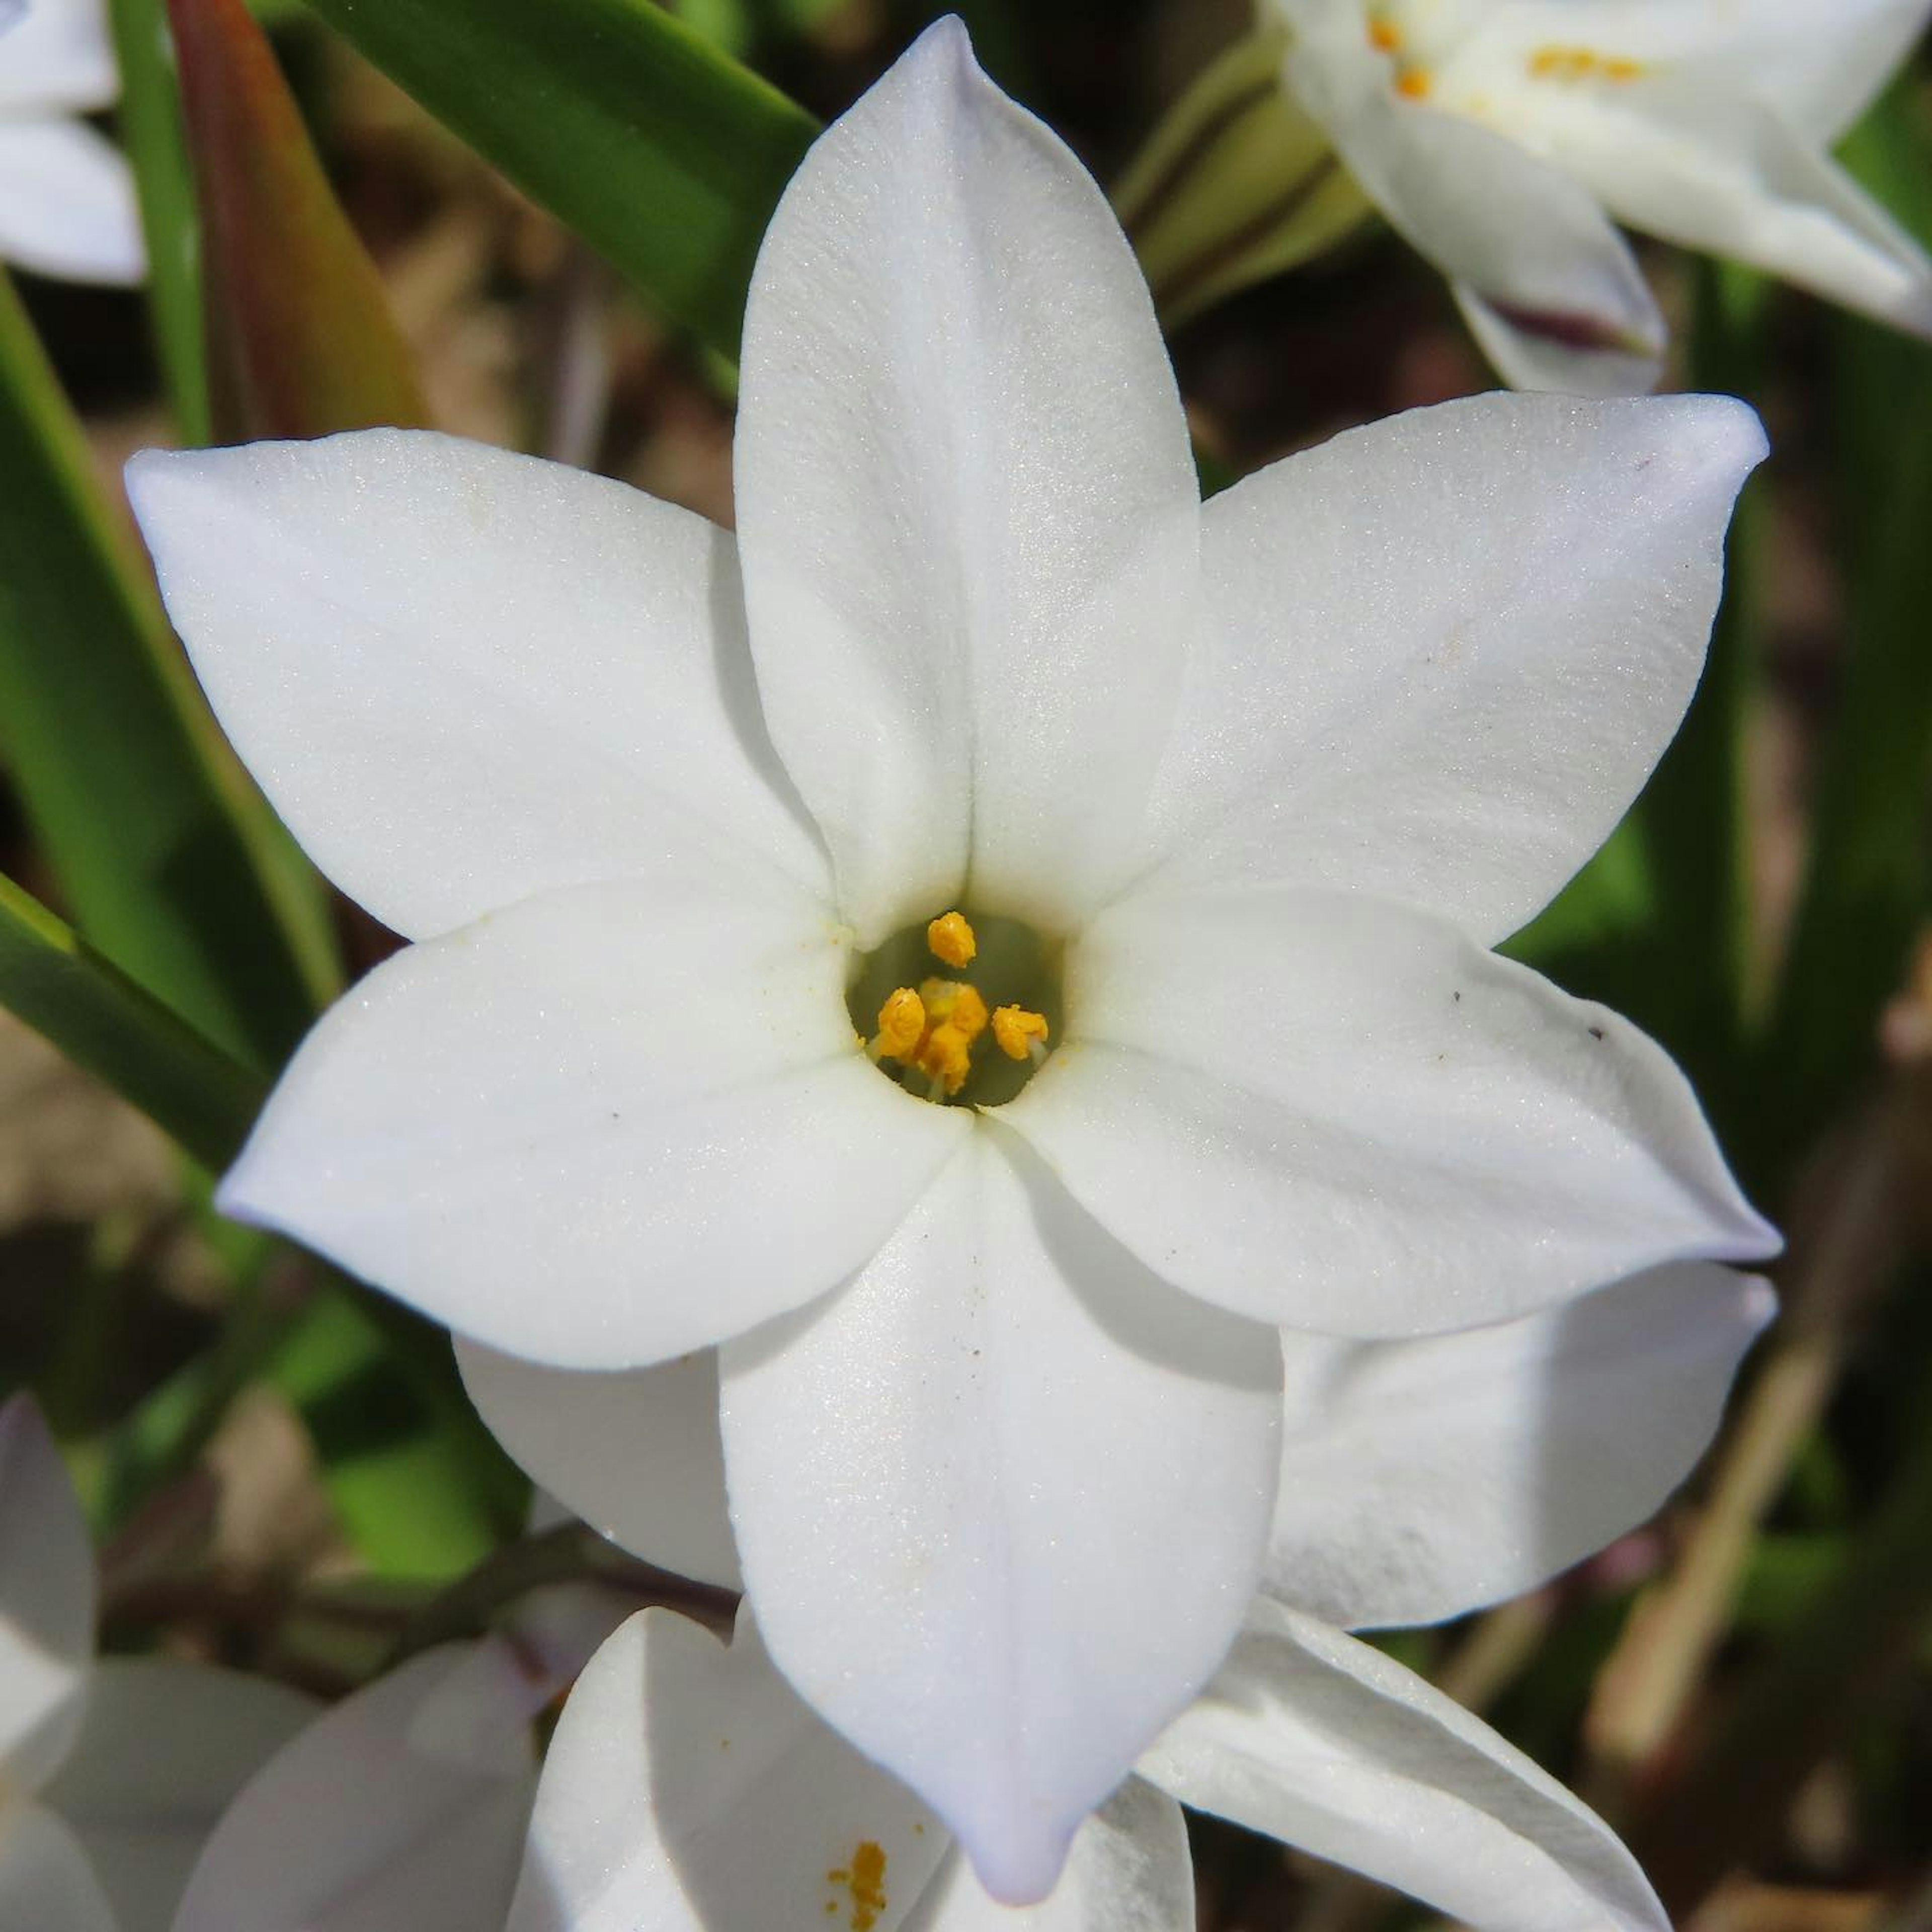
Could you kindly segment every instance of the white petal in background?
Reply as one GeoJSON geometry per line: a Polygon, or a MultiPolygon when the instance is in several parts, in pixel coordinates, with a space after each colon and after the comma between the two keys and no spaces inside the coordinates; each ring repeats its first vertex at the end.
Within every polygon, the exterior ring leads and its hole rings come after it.
{"type": "Polygon", "coordinates": [[[16,1796],[0,1803],[0,1925],[10,1932],[124,1932],[78,1839],[57,1815],[31,1800],[16,1796]]]}
{"type": "Polygon", "coordinates": [[[1196,596],[1198,491],[1174,380],[1141,272],[1100,190],[1057,136],[998,91],[979,70],[957,20],[939,23],[813,148],[780,202],[758,264],[746,314],[736,459],[738,520],[754,652],[775,740],[833,848],[842,909],[868,947],[901,924],[934,916],[970,887],[976,901],[1065,929],[1115,878],[1166,720],[1196,596]]]}
{"type": "Polygon", "coordinates": [[[1324,883],[1439,909],[1492,944],[1533,916],[1589,856],[1622,816],[1678,728],[1701,671],[1721,585],[1724,536],[1738,487],[1766,448],[1755,416],[1728,398],[1638,402],[1488,395],[1409,412],[1274,464],[1216,497],[1204,509],[1203,566],[1212,614],[1195,648],[1154,805],[1158,884],[1324,883]]]}
{"type": "Polygon", "coordinates": [[[1274,1487],[1280,1365],[1265,1330],[1191,1304],[1141,1268],[1078,1209],[1022,1147],[984,1124],[874,1261],[837,1295],[722,1350],[724,1438],[733,1516],[751,1600],[778,1667],[853,1742],[925,1794],[964,1844],[987,1888],[1008,1902],[1034,1902],[1051,1888],[1076,1826],[1123,1778],[1139,1749],[1214,1670],[1251,1592],[1274,1487]]]}
{"type": "Polygon", "coordinates": [[[530,1723],[550,1687],[531,1682],[509,1645],[494,1639],[427,1652],[335,1706],[269,1762],[246,1787],[210,1839],[188,1887],[174,1930],[179,1932],[474,1932],[500,1924],[512,1894],[536,1781],[530,1723]]]}
{"type": "MultiPolygon", "coordinates": [[[[0,118],[0,257],[41,274],[76,281],[130,285],[142,280],[146,272],[145,250],[131,173],[122,154],[98,131],[78,121],[51,114],[0,118]]],[[[0,74],[4,71],[10,42],[0,40],[0,74]]]]}
{"type": "Polygon", "coordinates": [[[104,0],[33,0],[22,8],[10,2],[0,8],[0,115],[10,116],[22,111],[75,112],[92,111],[111,106],[120,91],[104,0]]]}
{"type": "Polygon", "coordinates": [[[1667,1921],[1636,1862],[1604,1824],[1534,1762],[1421,1679],[1369,1646],[1263,1599],[1214,1684],[1142,1760],[1141,1772],[1186,1804],[1217,1814],[1407,1892],[1479,1932],[1669,1932],[1667,1921]]]}
{"type": "Polygon", "coordinates": [[[468,1394],[493,1434],[533,1480],[602,1534],[643,1559],[682,1576],[732,1589],[740,1587],[740,1570],[727,1515],[716,1351],[707,1348],[650,1369],[602,1373],[550,1369],[457,1337],[456,1356],[468,1394]]]}
{"type": "Polygon", "coordinates": [[[782,799],[752,688],[734,540],[700,518],[614,482],[442,435],[380,430],[308,442],[137,456],[128,468],[128,489],[175,622],[224,728],[311,858],[359,904],[409,938],[431,936],[548,888],[659,872],[674,856],[783,892],[788,880],[823,894],[825,862],[810,832],[782,799]]]}
{"type": "Polygon", "coordinates": [[[36,1403],[25,1394],[14,1396],[0,1410],[0,1784],[16,1793],[38,1790],[68,1754],[81,1724],[86,1679],[94,1650],[97,1583],[92,1545],[70,1480],[36,1403]]]}
{"type": "Polygon", "coordinates": [[[313,1700],[284,1687],[231,1671],[170,1660],[106,1658],[97,1663],[88,1682],[83,1724],[72,1751],[44,1795],[79,1838],[114,1907],[121,1932],[168,1932],[192,1868],[217,1822],[248,1780],[319,1712],[313,1700]]]}
{"type": "Polygon", "coordinates": [[[628,1622],[592,1660],[566,1707],[548,1751],[508,1932],[742,1932],[806,1924],[894,1932],[926,1885],[949,1844],[944,1829],[925,1804],[853,1749],[802,1702],[772,1666],[746,1613],[730,1648],[674,1612],[653,1609],[628,1622]]]}
{"type": "Polygon", "coordinates": [[[1066,1042],[1001,1117],[1041,1150],[1070,1192],[1142,1261],[1203,1300],[1288,1327],[1365,1338],[1444,1331],[1510,1318],[1647,1267],[1678,1258],[1757,1259],[1777,1251],[1778,1239],[1742,1198],[1684,1078],[1657,1045],[1608,1009],[1573,999],[1527,968],[1482,950],[1443,920],[1385,902],[1315,890],[1140,897],[1110,908],[1069,952],[1066,1042]]]}
{"type": "Polygon", "coordinates": [[[1532,1588],[1648,1517],[1693,1467],[1714,1433],[1738,1364],[1776,1307],[1768,1284],[1711,1264],[1662,1268],[1598,1292],[1558,1310],[1455,1335],[1397,1343],[1342,1343],[1286,1333],[1282,1466],[1264,1588],[1285,1602],[1345,1627],[1413,1625],[1452,1617],[1532,1588]]]}
{"type": "Polygon", "coordinates": [[[865,1264],[970,1126],[964,1112],[917,1102],[883,1078],[856,1048],[844,998],[845,950],[809,898],[783,885],[747,893],[697,864],[684,880],[576,887],[541,896],[387,960],[321,1020],[284,1076],[219,1197],[224,1211],[288,1232],[458,1330],[502,1349],[575,1368],[621,1369],[671,1358],[805,1303],[865,1264]]]}

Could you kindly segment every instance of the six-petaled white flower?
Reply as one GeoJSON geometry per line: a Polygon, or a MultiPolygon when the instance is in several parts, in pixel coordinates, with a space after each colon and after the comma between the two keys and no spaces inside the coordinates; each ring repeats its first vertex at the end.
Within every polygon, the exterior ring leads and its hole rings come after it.
{"type": "Polygon", "coordinates": [[[166,1932],[191,1868],[224,1809],[262,1761],[309,1720],[309,1700],[277,1685],[225,1670],[167,1659],[94,1658],[97,1576],[86,1526],[56,1449],[31,1400],[16,1396],[0,1409],[0,1926],[30,1932],[166,1932]]]}
{"type": "Polygon", "coordinates": [[[1828,154],[1894,70],[1926,20],[1928,0],[1262,0],[1288,24],[1288,86],[1330,136],[1364,192],[1415,248],[1444,271],[1477,338],[1504,378],[1520,387],[1588,392],[1648,388],[1656,379],[1666,332],[1660,313],[1612,220],[1673,242],[1735,258],[1913,332],[1932,335],[1932,261],[1828,154]]]}
{"type": "Polygon", "coordinates": [[[0,0],[0,257],[44,274],[76,280],[131,284],[145,274],[144,248],[130,171],[118,151],[80,116],[113,103],[120,89],[103,0],[0,0]]]}
{"type": "Polygon", "coordinates": [[[992,88],[946,22],[820,140],[784,196],[758,261],[744,334],[735,537],[616,484],[448,439],[397,433],[136,460],[130,484],[175,619],[230,736],[322,868],[416,944],[369,976],[304,1044],[221,1192],[230,1212],[290,1232],[586,1402],[597,1372],[645,1369],[718,1345],[724,1463],[745,1583],[778,1667],[838,1730],[923,1795],[1003,1899],[1045,1894],[1081,1822],[1222,1661],[1261,1576],[1282,1456],[1282,1328],[1362,1338],[1461,1330],[1528,1315],[1657,1263],[1768,1252],[1681,1076],[1646,1038],[1486,950],[1540,908],[1617,820],[1675,728],[1699,674],[1731,500],[1762,440],[1740,405],[1485,398],[1355,433],[1200,506],[1180,406],[1143,283],[1105,200],[1056,136],[992,88]]]}

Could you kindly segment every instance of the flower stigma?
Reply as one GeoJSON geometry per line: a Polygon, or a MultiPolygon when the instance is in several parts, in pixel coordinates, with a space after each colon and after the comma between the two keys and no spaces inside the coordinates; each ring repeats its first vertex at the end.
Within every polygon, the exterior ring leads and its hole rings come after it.
{"type": "Polygon", "coordinates": [[[896,934],[861,962],[848,1000],[856,1030],[866,1052],[882,1072],[919,1098],[938,1102],[994,1106],[1012,1098],[1048,1057],[1060,1024],[1056,953],[1029,926],[999,917],[973,919],[956,909],[896,934]],[[930,970],[934,958],[957,974],[973,965],[971,979],[930,970]]]}

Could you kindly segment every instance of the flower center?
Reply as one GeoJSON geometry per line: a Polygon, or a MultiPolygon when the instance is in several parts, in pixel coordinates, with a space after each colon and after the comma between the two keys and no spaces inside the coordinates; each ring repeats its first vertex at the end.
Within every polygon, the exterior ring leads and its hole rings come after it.
{"type": "Polygon", "coordinates": [[[896,934],[861,962],[848,999],[854,1023],[868,1055],[886,1076],[924,1100],[992,1107],[1012,1099],[1049,1054],[1060,1022],[1057,947],[1021,922],[994,916],[968,917],[956,909],[896,934]]]}

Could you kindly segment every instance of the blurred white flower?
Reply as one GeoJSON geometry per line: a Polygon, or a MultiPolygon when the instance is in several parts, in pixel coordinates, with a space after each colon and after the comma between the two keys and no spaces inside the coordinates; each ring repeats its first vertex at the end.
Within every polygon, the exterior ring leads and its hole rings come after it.
{"type": "Polygon", "coordinates": [[[337,1006],[296,1059],[220,1198],[229,1212],[288,1231],[490,1347],[556,1370],[640,1370],[719,1343],[724,1461],[745,1582],[778,1667],[838,1730],[925,1796],[1003,1898],[1042,1896],[1082,1820],[1221,1663],[1260,1575],[1281,1453],[1282,1327],[1363,1338],[1456,1330],[1528,1314],[1656,1263],[1763,1255],[1776,1240],[1738,1196],[1682,1077],[1640,1034],[1486,950],[1543,905],[1618,819],[1676,726],[1700,669],[1732,498],[1763,442],[1740,405],[1484,398],[1350,434],[1199,505],[1182,412],[1143,282],[1104,200],[1060,141],[991,86],[955,22],[938,26],[812,150],[772,221],[747,313],[736,454],[738,537],[612,483],[444,438],[393,433],[136,460],[129,481],[172,612],[225,728],[309,851],[348,892],[416,942],[337,1006]]]}
{"type": "Polygon", "coordinates": [[[646,1610],[622,1628],[592,1661],[568,1702],[550,1746],[508,1932],[724,1932],[807,1924],[865,1932],[1194,1932],[1193,1874],[1178,1798],[1403,1888],[1479,1932],[1667,1932],[1667,1921],[1636,1863],[1598,1818],[1492,1731],[1381,1653],[1300,1614],[1263,1602],[1256,1606],[1220,1673],[1075,1837],[1059,1881],[1045,1903],[1013,1909],[992,1901],[923,1802],[822,1723],[774,1670],[746,1613],[729,1648],[674,1612],[646,1610]]]}
{"type": "Polygon", "coordinates": [[[17,1395],[0,1409],[0,1926],[34,1932],[165,1932],[202,1844],[236,1792],[266,1758],[308,1720],[314,1706],[297,1693],[236,1673],[170,1660],[94,1658],[97,1577],[86,1526],[60,1457],[31,1398],[17,1395]]]}
{"type": "Polygon", "coordinates": [[[1647,388],[1657,380],[1666,336],[1664,320],[1614,220],[1680,244],[1738,260],[1914,333],[1932,335],[1932,260],[1828,154],[1901,61],[1932,9],[1932,0],[1260,0],[1290,27],[1287,83],[1390,223],[1448,277],[1466,318],[1499,372],[1515,386],[1586,393],[1647,388]]]}
{"type": "Polygon", "coordinates": [[[103,0],[0,0],[0,256],[42,274],[78,281],[137,284],[146,273],[144,246],[131,173],[118,150],[80,116],[112,104],[120,89],[103,0]]]}

